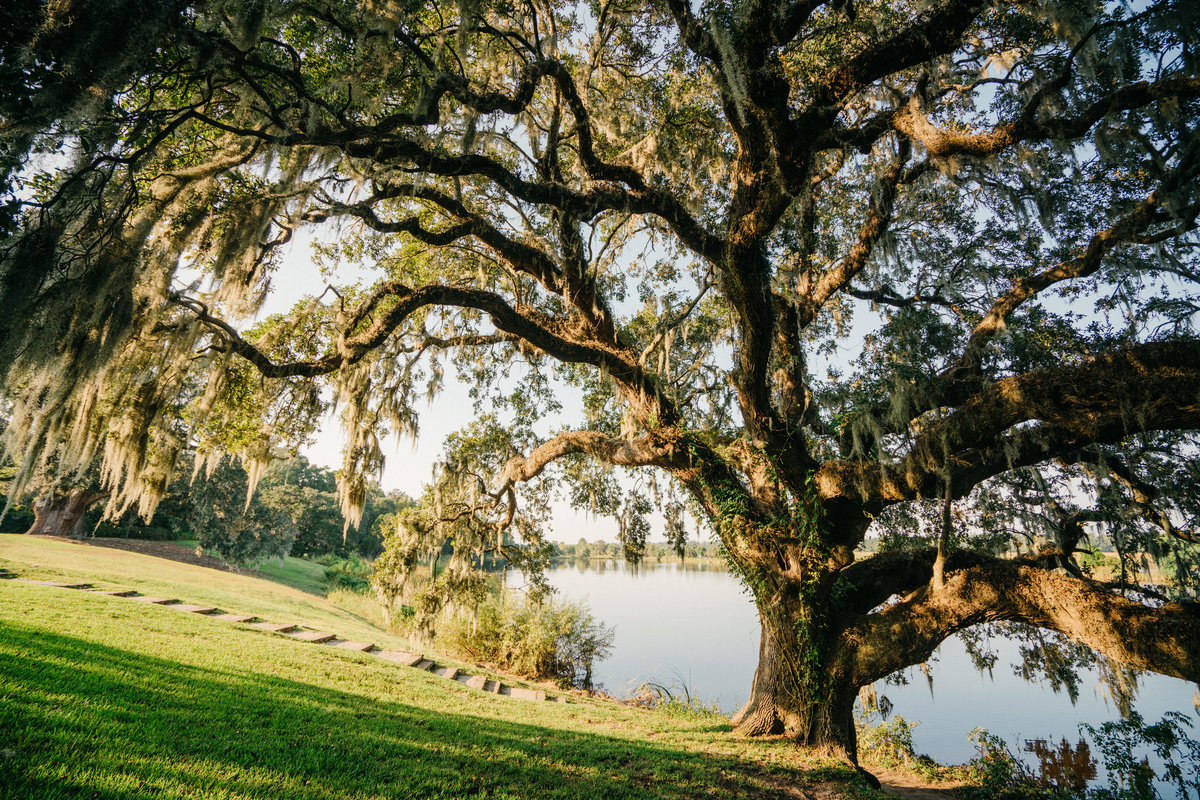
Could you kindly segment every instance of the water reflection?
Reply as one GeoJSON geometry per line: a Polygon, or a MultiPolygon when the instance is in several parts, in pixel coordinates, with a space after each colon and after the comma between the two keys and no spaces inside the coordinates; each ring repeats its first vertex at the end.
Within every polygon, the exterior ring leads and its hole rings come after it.
{"type": "Polygon", "coordinates": [[[1088,742],[1081,738],[1073,748],[1066,738],[1062,738],[1056,746],[1046,739],[1027,739],[1024,743],[1024,752],[1034,755],[1038,760],[1039,783],[1044,787],[1057,787],[1068,788],[1079,791],[1084,789],[1098,777],[1097,761],[1092,757],[1088,742]]]}
{"type": "MultiPolygon", "coordinates": [[[[913,734],[916,750],[944,763],[965,763],[977,755],[966,734],[979,726],[1019,748],[1030,768],[1044,764],[1048,781],[1063,782],[1104,779],[1085,741],[1079,744],[1081,723],[1100,725],[1134,706],[1146,719],[1157,720],[1170,710],[1192,713],[1193,684],[1149,673],[1134,682],[1129,675],[1108,673],[1107,661],[1082,666],[1083,654],[1072,649],[1054,650],[1042,632],[1032,629],[1015,639],[981,630],[945,641],[923,669],[916,668],[892,682],[875,686],[880,699],[908,721],[920,721],[913,734]],[[1028,683],[1022,673],[1043,683],[1028,683]]],[[[732,714],[747,695],[757,662],[759,627],[755,607],[739,582],[718,562],[650,562],[635,574],[622,561],[557,561],[547,572],[548,580],[570,599],[586,599],[597,618],[617,628],[612,656],[595,665],[595,679],[616,696],[627,696],[647,682],[687,686],[692,696],[732,714]]]]}

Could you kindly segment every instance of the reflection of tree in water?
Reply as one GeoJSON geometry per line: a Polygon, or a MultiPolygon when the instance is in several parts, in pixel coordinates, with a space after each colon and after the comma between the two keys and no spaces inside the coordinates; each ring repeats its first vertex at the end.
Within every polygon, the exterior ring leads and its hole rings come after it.
{"type": "Polygon", "coordinates": [[[1030,683],[1046,685],[1056,693],[1065,691],[1073,704],[1077,703],[1080,690],[1080,670],[1091,670],[1097,672],[1099,687],[1113,703],[1122,718],[1129,718],[1138,689],[1138,672],[1058,633],[1019,623],[996,623],[965,631],[960,634],[969,655],[978,670],[991,673],[998,655],[991,648],[991,638],[1005,638],[1017,643],[1021,660],[1012,666],[1014,673],[1030,683]]]}
{"type": "Polygon", "coordinates": [[[1024,750],[1036,756],[1039,761],[1039,782],[1045,786],[1068,787],[1075,790],[1084,790],[1097,775],[1097,766],[1086,741],[1081,738],[1073,748],[1064,737],[1056,746],[1044,739],[1026,740],[1024,750]]]}

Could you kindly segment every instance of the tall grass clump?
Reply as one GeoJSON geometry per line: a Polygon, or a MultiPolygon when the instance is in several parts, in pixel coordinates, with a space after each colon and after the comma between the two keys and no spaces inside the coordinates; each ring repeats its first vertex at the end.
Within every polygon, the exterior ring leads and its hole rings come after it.
{"type": "Polygon", "coordinates": [[[641,685],[633,697],[629,700],[632,704],[654,709],[671,717],[702,719],[722,724],[729,722],[728,715],[723,712],[717,702],[705,702],[698,697],[681,674],[676,670],[671,683],[653,680],[641,685]]]}
{"type": "Polygon", "coordinates": [[[597,620],[584,603],[549,598],[538,602],[516,593],[488,594],[477,606],[473,617],[464,614],[447,616],[437,627],[436,638],[439,646],[465,659],[487,663],[500,670],[536,679],[553,680],[562,686],[591,688],[593,661],[606,657],[612,645],[614,630],[597,620]]]}

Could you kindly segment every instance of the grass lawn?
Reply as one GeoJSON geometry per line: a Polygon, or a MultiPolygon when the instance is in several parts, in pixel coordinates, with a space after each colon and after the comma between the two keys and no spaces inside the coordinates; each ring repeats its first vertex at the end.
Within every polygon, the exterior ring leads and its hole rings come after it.
{"type": "MultiPolygon", "coordinates": [[[[355,639],[374,642],[382,646],[409,647],[407,640],[382,631],[363,618],[306,591],[273,581],[186,564],[124,551],[63,541],[41,539],[13,534],[0,534],[0,565],[24,577],[86,581],[105,588],[133,588],[144,594],[170,596],[192,603],[212,605],[224,610],[257,615],[270,622],[298,624],[355,639]]],[[[323,577],[323,568],[310,562],[300,562],[320,570],[323,577]]]]}
{"type": "Polygon", "coordinates": [[[314,562],[299,558],[288,556],[281,560],[277,558],[269,559],[256,570],[259,574],[273,581],[284,584],[308,593],[322,596],[326,595],[325,567],[314,562]]]}
{"type": "MultiPolygon", "coordinates": [[[[585,697],[566,703],[532,703],[479,692],[421,671],[401,668],[367,655],[313,645],[200,616],[91,593],[0,580],[0,798],[603,798],[796,797],[789,787],[820,779],[845,780],[849,770],[811,764],[786,740],[741,739],[713,719],[681,719],[585,697]]],[[[166,562],[120,551],[0,536],[0,565],[28,577],[61,577],[127,586],[269,617],[265,605],[344,634],[353,617],[316,597],[256,579],[166,562]]],[[[354,636],[378,641],[386,637],[361,620],[354,636]]],[[[849,787],[854,796],[873,796],[866,788],[849,787]]]]}

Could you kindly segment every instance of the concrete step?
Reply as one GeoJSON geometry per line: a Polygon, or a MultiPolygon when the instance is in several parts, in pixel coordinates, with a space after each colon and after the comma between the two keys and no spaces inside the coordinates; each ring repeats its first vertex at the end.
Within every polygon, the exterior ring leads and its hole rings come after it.
{"type": "Polygon", "coordinates": [[[453,667],[446,667],[434,670],[434,673],[441,677],[453,680],[458,676],[458,669],[453,667]]]}
{"type": "Polygon", "coordinates": [[[252,615],[244,615],[233,613],[224,613],[222,614],[216,615],[212,618],[225,621],[239,623],[245,623],[254,621],[257,618],[252,615]]]}
{"type": "Polygon", "coordinates": [[[546,701],[546,693],[541,690],[535,690],[519,687],[510,687],[508,693],[511,697],[534,701],[546,701]]]}
{"type": "Polygon", "coordinates": [[[139,595],[137,596],[130,596],[129,599],[141,602],[162,605],[172,604],[180,602],[178,599],[173,598],[139,595]]]}
{"type": "Polygon", "coordinates": [[[250,625],[261,630],[279,633],[286,633],[297,630],[299,626],[288,624],[280,624],[265,622],[252,622],[250,625]]]}
{"type": "Polygon", "coordinates": [[[501,694],[503,689],[505,688],[501,682],[494,680],[487,680],[483,688],[485,691],[497,694],[501,694]]]}
{"type": "Polygon", "coordinates": [[[436,663],[430,660],[422,659],[413,666],[417,669],[428,671],[432,671],[437,668],[436,663]]]}
{"type": "Polygon", "coordinates": [[[217,610],[215,607],[209,606],[186,604],[171,605],[171,608],[182,611],[203,615],[213,614],[217,610]]]}
{"type": "Polygon", "coordinates": [[[487,682],[487,678],[482,675],[475,675],[473,676],[461,674],[456,678],[470,688],[478,690],[483,690],[487,682]]]}
{"type": "Polygon", "coordinates": [[[348,640],[343,640],[335,639],[330,641],[326,642],[327,645],[362,652],[371,652],[376,647],[373,643],[348,640]]]}
{"type": "Polygon", "coordinates": [[[132,597],[138,594],[135,590],[110,590],[92,589],[91,591],[96,594],[117,597],[132,597]]]}
{"type": "Polygon", "coordinates": [[[292,637],[304,641],[314,643],[326,643],[336,638],[334,634],[328,633],[323,633],[315,631],[305,631],[292,632],[288,634],[292,637]]]}
{"type": "Polygon", "coordinates": [[[376,653],[380,658],[405,666],[411,667],[416,665],[423,660],[422,656],[418,653],[401,650],[384,649],[376,653]]]}

